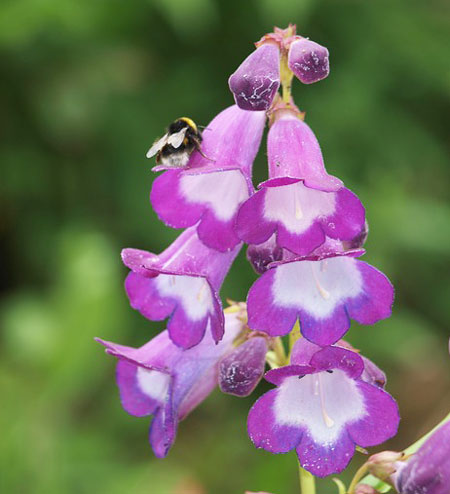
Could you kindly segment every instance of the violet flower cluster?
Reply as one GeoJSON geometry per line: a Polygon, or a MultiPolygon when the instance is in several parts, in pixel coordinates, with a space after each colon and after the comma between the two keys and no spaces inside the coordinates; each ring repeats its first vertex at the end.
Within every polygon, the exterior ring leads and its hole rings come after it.
{"type": "Polygon", "coordinates": [[[117,382],[123,407],[134,416],[152,416],[149,438],[156,457],[165,457],[174,442],[178,423],[216,388],[236,396],[249,396],[263,376],[274,388],[260,397],[249,411],[248,433],[255,446],[277,454],[295,450],[302,467],[320,478],[344,470],[358,446],[365,448],[379,444],[396,434],[399,418],[396,402],[384,389],[386,378],[380,369],[343,340],[352,319],[366,326],[390,316],[395,291],[385,274],[360,259],[368,229],[362,202],[340,179],[327,173],[318,140],[291,98],[290,88],[294,76],[307,85],[329,75],[328,49],[296,34],[294,25],[285,30],[277,29],[256,43],[256,48],[228,80],[236,102],[213,118],[203,136],[201,152],[195,150],[184,168],[166,170],[154,180],[149,200],[161,220],[170,227],[185,230],[160,255],[132,248],[122,251],[123,263],[131,270],[124,284],[131,306],[151,321],[167,320],[167,330],[137,349],[99,340],[117,360],[117,382]],[[221,285],[244,243],[248,244],[247,258],[260,276],[249,290],[246,303],[234,303],[224,311],[220,296],[221,285]],[[267,123],[269,127],[267,138],[268,179],[254,189],[251,170],[267,123]],[[287,354],[282,337],[289,333],[292,344],[287,354]],[[264,376],[265,365],[272,367],[264,376]]]}

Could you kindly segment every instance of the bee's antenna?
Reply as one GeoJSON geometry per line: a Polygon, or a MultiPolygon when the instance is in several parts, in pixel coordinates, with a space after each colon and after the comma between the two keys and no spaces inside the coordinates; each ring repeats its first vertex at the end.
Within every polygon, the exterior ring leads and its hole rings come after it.
{"type": "Polygon", "coordinates": [[[211,130],[211,129],[205,126],[199,125],[197,125],[197,127],[202,128],[204,130],[211,130]]]}

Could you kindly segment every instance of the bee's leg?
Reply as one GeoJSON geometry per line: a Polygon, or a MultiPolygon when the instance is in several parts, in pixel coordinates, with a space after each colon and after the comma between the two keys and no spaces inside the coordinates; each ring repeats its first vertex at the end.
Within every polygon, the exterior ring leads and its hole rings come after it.
{"type": "Polygon", "coordinates": [[[195,138],[193,138],[193,141],[195,145],[196,150],[206,159],[210,161],[214,162],[215,160],[205,155],[201,149],[201,142],[199,139],[195,138]]]}

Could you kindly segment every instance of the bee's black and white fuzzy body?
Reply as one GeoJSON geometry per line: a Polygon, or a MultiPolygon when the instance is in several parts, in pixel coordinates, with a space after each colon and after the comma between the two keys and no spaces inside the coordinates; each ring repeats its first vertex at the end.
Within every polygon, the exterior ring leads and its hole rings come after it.
{"type": "Polygon", "coordinates": [[[200,146],[202,141],[202,135],[194,121],[186,117],[183,117],[176,120],[169,126],[166,134],[155,142],[146,154],[148,159],[156,155],[157,168],[165,169],[176,168],[182,168],[186,166],[193,151],[197,150],[201,152],[200,146]]]}

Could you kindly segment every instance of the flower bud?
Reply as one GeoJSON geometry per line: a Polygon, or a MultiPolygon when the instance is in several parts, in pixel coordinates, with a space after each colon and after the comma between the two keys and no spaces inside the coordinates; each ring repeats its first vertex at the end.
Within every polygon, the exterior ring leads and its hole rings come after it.
{"type": "Polygon", "coordinates": [[[236,103],[242,110],[257,111],[267,110],[270,106],[280,84],[280,55],[278,46],[271,43],[265,43],[259,47],[245,59],[235,72],[229,77],[229,86],[234,95],[236,103]]]}
{"type": "Polygon", "coordinates": [[[242,344],[224,357],[220,363],[219,370],[219,386],[222,392],[241,397],[248,396],[255,388],[263,376],[265,364],[265,357],[268,349],[265,337],[253,337],[242,344]]]}
{"type": "Polygon", "coordinates": [[[326,48],[312,41],[305,38],[301,38],[293,42],[290,48],[288,58],[288,66],[298,79],[305,84],[310,84],[326,78],[329,73],[329,53],[326,48]]]}
{"type": "Polygon", "coordinates": [[[367,463],[369,472],[373,475],[382,480],[387,480],[397,469],[396,462],[400,461],[404,456],[404,452],[382,451],[382,452],[372,455],[369,459],[367,463]]]}
{"type": "Polygon", "coordinates": [[[378,491],[375,490],[374,487],[371,486],[366,484],[358,484],[355,489],[354,492],[354,494],[378,494],[378,491]]]}
{"type": "Polygon", "coordinates": [[[283,249],[277,245],[275,237],[273,235],[269,240],[257,245],[253,244],[249,245],[246,255],[248,260],[257,274],[262,274],[267,271],[269,265],[273,262],[282,260],[283,256],[283,249]]]}

